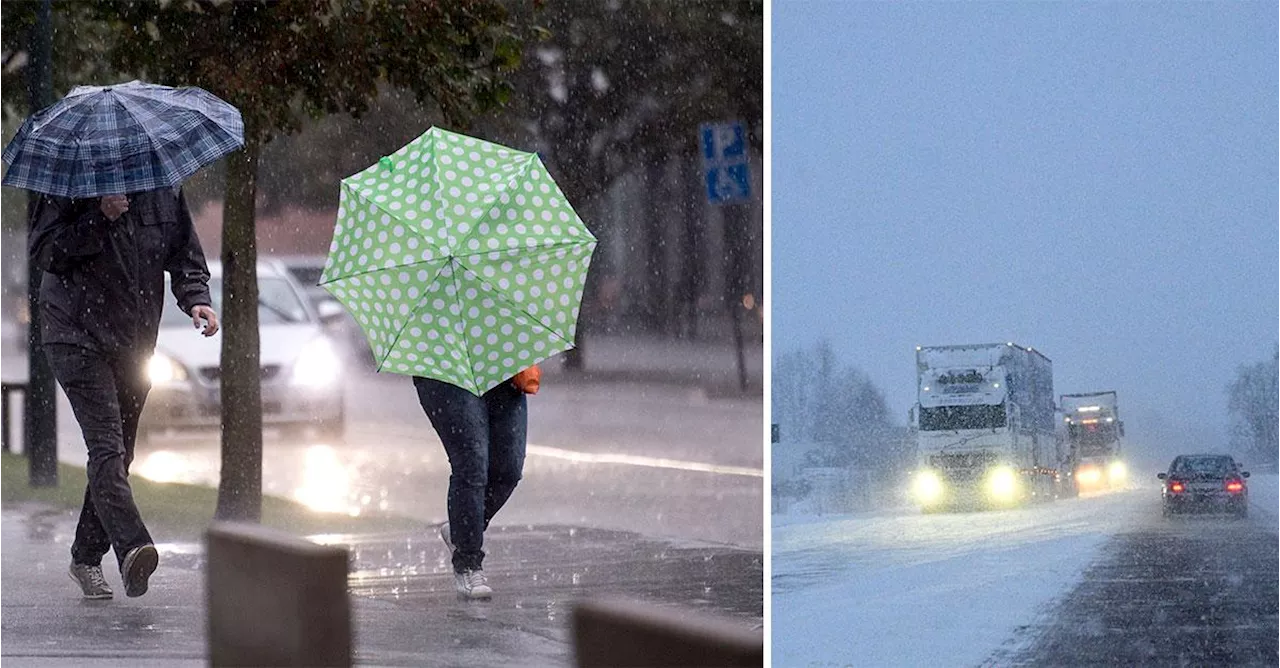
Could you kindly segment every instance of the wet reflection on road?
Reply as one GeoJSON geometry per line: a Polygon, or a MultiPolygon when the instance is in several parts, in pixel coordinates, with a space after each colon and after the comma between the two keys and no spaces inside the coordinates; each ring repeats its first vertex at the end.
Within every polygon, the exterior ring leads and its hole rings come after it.
{"type": "MultiPolygon", "coordinates": [[[[761,553],[722,546],[672,543],[623,532],[537,525],[492,527],[486,535],[486,571],[492,584],[514,608],[552,622],[572,600],[591,595],[612,595],[636,597],[656,603],[694,607],[747,619],[759,619],[763,613],[763,562],[761,553]]],[[[351,593],[415,606],[430,605],[455,596],[447,550],[438,539],[429,534],[417,539],[400,536],[335,536],[311,537],[322,542],[347,545],[351,551],[351,593]]]]}

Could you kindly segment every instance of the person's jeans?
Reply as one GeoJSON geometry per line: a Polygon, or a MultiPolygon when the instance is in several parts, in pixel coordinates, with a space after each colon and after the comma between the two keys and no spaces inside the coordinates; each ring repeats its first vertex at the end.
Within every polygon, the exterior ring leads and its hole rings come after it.
{"type": "Polygon", "coordinates": [[[480,569],[483,559],[483,532],[511,495],[521,478],[526,449],[527,423],[527,406],[525,394],[508,383],[503,383],[479,397],[460,387],[433,379],[414,377],[414,383],[421,404],[443,444],[451,466],[447,503],[450,537],[455,549],[452,562],[455,572],[480,569]]]}
{"type": "Polygon", "coordinates": [[[138,422],[150,386],[146,374],[146,358],[142,355],[105,356],[92,350],[74,345],[49,343],[44,349],[54,375],[66,394],[81,429],[88,450],[87,487],[71,550],[73,563],[100,566],[102,557],[112,548],[120,565],[130,550],[153,542],[136,507],[128,479],[129,467],[133,459],[138,422]]]}

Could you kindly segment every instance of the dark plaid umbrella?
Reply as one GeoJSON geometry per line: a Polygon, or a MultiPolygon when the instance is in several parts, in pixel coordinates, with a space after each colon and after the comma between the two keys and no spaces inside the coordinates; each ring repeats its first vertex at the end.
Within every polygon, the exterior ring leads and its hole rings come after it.
{"type": "Polygon", "coordinates": [[[133,81],[111,86],[80,86],[71,91],[65,98],[27,118],[1,155],[9,167],[0,183],[55,196],[83,198],[145,191],[175,186],[204,166],[243,146],[243,122],[239,110],[201,88],[175,88],[133,81]]]}

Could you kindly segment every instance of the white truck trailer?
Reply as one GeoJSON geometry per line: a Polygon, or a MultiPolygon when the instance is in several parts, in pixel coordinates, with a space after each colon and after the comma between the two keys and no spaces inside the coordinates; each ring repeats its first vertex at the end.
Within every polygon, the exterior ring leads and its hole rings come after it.
{"type": "Polygon", "coordinates": [[[911,482],[913,499],[926,511],[972,507],[1000,507],[1056,497],[1060,479],[1060,443],[1057,435],[1051,360],[1032,348],[1010,343],[916,347],[918,400],[912,412],[912,425],[916,432],[918,467],[911,482]]]}

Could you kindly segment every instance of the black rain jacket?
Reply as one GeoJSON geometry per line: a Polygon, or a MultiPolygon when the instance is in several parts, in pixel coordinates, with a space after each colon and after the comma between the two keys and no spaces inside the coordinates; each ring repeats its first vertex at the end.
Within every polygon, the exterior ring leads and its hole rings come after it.
{"type": "Polygon", "coordinates": [[[128,195],[131,208],[113,223],[101,213],[98,197],[77,200],[34,194],[33,226],[29,242],[30,259],[44,271],[40,289],[40,323],[43,342],[73,344],[111,355],[149,353],[155,346],[163,306],[164,272],[170,273],[173,294],[183,312],[188,314],[196,305],[211,305],[208,268],[182,192],[167,188],[128,195]]]}

